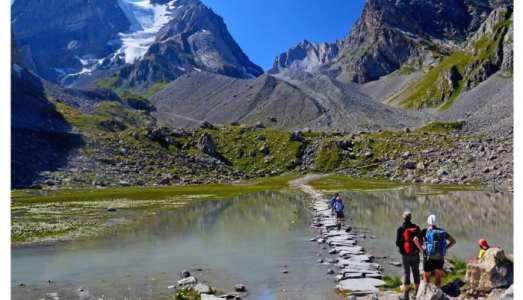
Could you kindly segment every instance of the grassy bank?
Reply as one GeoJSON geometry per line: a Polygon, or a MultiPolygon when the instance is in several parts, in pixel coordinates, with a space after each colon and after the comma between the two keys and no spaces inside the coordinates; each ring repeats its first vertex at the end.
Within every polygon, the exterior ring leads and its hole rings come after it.
{"type": "Polygon", "coordinates": [[[276,177],[265,179],[251,180],[236,184],[213,184],[202,186],[163,187],[157,188],[130,188],[87,190],[23,191],[13,191],[11,197],[11,239],[12,243],[22,243],[52,240],[63,240],[112,233],[127,226],[136,224],[155,216],[158,211],[176,209],[197,201],[223,199],[265,190],[276,190],[288,187],[288,181],[298,178],[294,177],[276,177]],[[106,211],[110,206],[118,209],[116,213],[106,211]]]}

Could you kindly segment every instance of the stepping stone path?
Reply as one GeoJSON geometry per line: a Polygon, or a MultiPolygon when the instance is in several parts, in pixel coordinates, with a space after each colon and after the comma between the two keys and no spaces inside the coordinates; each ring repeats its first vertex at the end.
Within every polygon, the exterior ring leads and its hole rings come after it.
{"type": "MultiPolygon", "coordinates": [[[[310,195],[312,199],[311,206],[313,213],[311,228],[316,228],[320,233],[317,237],[309,239],[312,243],[314,241],[332,248],[327,252],[332,255],[338,254],[339,258],[335,259],[324,258],[320,260],[322,265],[334,265],[328,262],[332,262],[340,268],[339,272],[334,279],[338,284],[335,288],[340,291],[346,291],[350,295],[360,296],[380,293],[378,287],[386,285],[384,281],[380,280],[382,276],[381,272],[382,268],[380,264],[374,263],[372,255],[364,252],[364,247],[358,244],[358,238],[363,239],[367,237],[363,234],[359,235],[355,233],[351,232],[351,227],[343,225],[340,231],[335,224],[335,218],[329,209],[329,204],[330,200],[324,195],[316,191],[309,186],[305,185],[301,185],[301,189],[306,193],[310,195]]],[[[328,274],[331,274],[332,270],[330,268],[328,274]]]]}

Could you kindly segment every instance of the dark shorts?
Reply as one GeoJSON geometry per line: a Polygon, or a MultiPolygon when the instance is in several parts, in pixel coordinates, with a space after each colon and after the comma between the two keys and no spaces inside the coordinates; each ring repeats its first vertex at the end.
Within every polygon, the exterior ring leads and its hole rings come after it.
{"type": "Polygon", "coordinates": [[[337,218],[344,218],[344,214],[343,211],[336,211],[336,214],[337,218]]]}
{"type": "Polygon", "coordinates": [[[424,258],[423,268],[424,272],[431,272],[435,270],[443,270],[444,262],[444,260],[436,260],[428,258],[424,258]]]}

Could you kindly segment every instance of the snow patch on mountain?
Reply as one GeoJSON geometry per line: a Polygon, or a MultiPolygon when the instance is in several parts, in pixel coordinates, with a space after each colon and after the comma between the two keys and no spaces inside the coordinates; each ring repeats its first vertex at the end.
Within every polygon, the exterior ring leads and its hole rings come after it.
{"type": "Polygon", "coordinates": [[[137,60],[142,58],[154,41],[156,34],[170,19],[172,11],[177,8],[175,4],[178,0],[174,0],[164,5],[157,5],[151,4],[149,0],[137,2],[132,2],[124,0],[118,0],[118,4],[132,24],[128,32],[119,34],[123,46],[118,50],[116,54],[125,54],[125,63],[133,63],[137,60]]]}

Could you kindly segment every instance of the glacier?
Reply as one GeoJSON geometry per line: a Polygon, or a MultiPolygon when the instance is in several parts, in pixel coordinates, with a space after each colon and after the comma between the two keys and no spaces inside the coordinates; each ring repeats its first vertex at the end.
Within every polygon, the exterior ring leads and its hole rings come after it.
{"type": "Polygon", "coordinates": [[[125,0],[118,0],[118,4],[130,22],[131,26],[128,32],[119,34],[120,39],[122,44],[121,48],[116,51],[115,55],[123,54],[125,58],[125,63],[133,63],[137,60],[142,58],[154,41],[156,34],[170,19],[173,10],[177,8],[175,4],[178,0],[174,0],[164,5],[154,5],[148,0],[137,2],[132,2],[125,0]]]}

